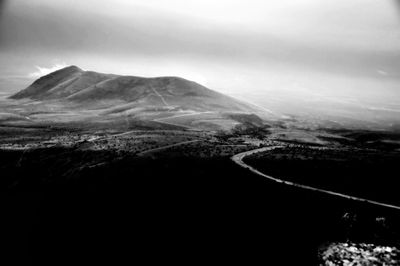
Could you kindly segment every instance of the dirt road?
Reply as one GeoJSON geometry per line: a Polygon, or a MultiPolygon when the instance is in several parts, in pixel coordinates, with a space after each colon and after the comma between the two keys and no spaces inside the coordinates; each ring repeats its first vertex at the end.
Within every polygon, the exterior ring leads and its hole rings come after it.
{"type": "Polygon", "coordinates": [[[363,202],[379,206],[393,209],[400,210],[400,206],[393,205],[371,200],[357,197],[336,192],[317,188],[288,181],[287,181],[267,175],[259,171],[243,162],[243,160],[245,157],[256,153],[268,151],[284,147],[278,145],[276,146],[266,147],[248,151],[234,155],[231,159],[237,164],[242,167],[247,169],[254,173],[272,181],[286,185],[291,186],[297,187],[303,189],[314,191],[327,194],[334,196],[356,201],[363,202]]]}

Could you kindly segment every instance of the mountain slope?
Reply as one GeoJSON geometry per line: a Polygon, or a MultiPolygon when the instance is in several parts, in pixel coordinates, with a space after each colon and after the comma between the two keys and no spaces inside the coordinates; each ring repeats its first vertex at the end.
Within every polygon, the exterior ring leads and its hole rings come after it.
{"type": "Polygon", "coordinates": [[[82,75],[83,71],[79,68],[75,66],[70,66],[65,68],[64,68],[51,73],[38,79],[31,85],[27,88],[10,97],[10,98],[15,99],[31,98],[32,99],[41,99],[50,90],[57,86],[61,86],[68,87],[72,81],[82,75]]]}
{"type": "Polygon", "coordinates": [[[239,101],[233,98],[214,91],[194,82],[178,77],[165,77],[147,78],[131,76],[122,76],[110,74],[104,74],[91,71],[84,71],[75,66],[70,66],[40,78],[27,88],[10,97],[13,99],[21,99],[26,98],[43,101],[52,100],[57,100],[71,102],[87,106],[98,104],[113,106],[122,104],[133,107],[143,106],[164,107],[172,109],[176,109],[200,111],[217,111],[250,112],[261,111],[248,104],[239,101]]]}

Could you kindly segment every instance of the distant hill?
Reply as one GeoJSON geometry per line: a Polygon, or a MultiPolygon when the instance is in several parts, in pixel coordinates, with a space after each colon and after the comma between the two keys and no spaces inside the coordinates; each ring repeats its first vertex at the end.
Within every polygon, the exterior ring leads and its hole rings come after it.
{"type": "Polygon", "coordinates": [[[164,77],[148,78],[132,76],[124,76],[99,73],[91,71],[85,71],[75,66],[70,66],[41,77],[25,89],[10,97],[13,99],[22,99],[26,98],[43,101],[52,100],[58,100],[72,102],[89,106],[98,104],[114,106],[113,107],[121,105],[120,109],[138,107],[160,107],[172,109],[176,109],[200,111],[212,111],[251,112],[260,111],[257,108],[228,96],[209,89],[197,83],[178,77],[164,77]]]}
{"type": "MultiPolygon", "coordinates": [[[[174,127],[199,130],[231,130],[239,125],[252,127],[257,126],[264,127],[264,121],[271,119],[271,114],[258,107],[207,88],[195,82],[178,77],[161,77],[149,78],[98,73],[91,71],[85,71],[76,66],[69,66],[49,74],[38,79],[25,89],[9,97],[15,100],[25,99],[29,101],[16,101],[12,103],[18,110],[12,109],[10,113],[20,115],[24,120],[13,118],[17,123],[73,123],[83,126],[95,123],[108,127],[119,125],[132,128],[139,123],[151,123],[153,127],[169,128],[174,127]]],[[[11,120],[8,113],[7,121],[11,120]]]]}

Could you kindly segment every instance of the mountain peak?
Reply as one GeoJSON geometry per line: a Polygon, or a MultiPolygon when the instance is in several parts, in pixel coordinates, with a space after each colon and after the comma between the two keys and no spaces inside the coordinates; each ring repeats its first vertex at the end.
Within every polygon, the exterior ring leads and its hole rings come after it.
{"type": "Polygon", "coordinates": [[[10,97],[10,98],[15,99],[21,99],[25,98],[36,99],[40,99],[42,95],[44,95],[50,90],[56,86],[81,75],[85,71],[76,66],[72,65],[67,67],[60,69],[41,77],[35,81],[27,88],[10,97]]]}
{"type": "Polygon", "coordinates": [[[83,71],[82,69],[75,65],[72,65],[65,67],[55,71],[55,72],[50,73],[50,74],[58,72],[63,72],[78,71],[83,71]]]}

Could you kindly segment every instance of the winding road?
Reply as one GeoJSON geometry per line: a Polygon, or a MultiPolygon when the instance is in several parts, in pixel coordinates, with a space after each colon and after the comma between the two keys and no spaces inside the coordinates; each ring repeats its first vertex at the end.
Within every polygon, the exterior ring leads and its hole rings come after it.
{"type": "Polygon", "coordinates": [[[309,190],[326,194],[351,200],[367,203],[379,206],[393,209],[400,210],[400,206],[393,205],[371,200],[357,197],[332,191],[322,189],[305,185],[284,180],[267,175],[261,172],[249,165],[243,162],[243,159],[247,156],[257,153],[261,152],[270,151],[275,149],[285,147],[281,145],[266,147],[248,151],[234,155],[231,159],[237,164],[242,167],[251,171],[252,172],[269,180],[286,185],[308,190],[309,190]]]}

